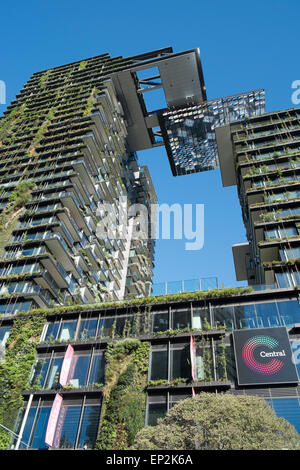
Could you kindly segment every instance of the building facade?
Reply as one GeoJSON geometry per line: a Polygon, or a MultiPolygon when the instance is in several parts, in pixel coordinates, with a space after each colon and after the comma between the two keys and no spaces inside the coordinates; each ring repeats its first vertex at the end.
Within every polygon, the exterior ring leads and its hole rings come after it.
{"type": "Polygon", "coordinates": [[[284,416],[300,431],[298,360],[300,315],[298,279],[297,176],[297,109],[264,114],[264,91],[260,90],[208,101],[198,49],[174,54],[171,47],[128,58],[111,58],[106,54],[34,74],[8,108],[0,123],[0,339],[1,343],[0,382],[0,420],[1,447],[19,449],[120,449],[130,447],[138,430],[146,424],[153,425],[178,401],[204,391],[216,393],[255,394],[264,398],[279,416],[284,416]],[[140,226],[140,213],[147,208],[147,227],[153,224],[151,210],[157,198],[147,167],[138,165],[136,151],[165,145],[173,176],[220,168],[224,185],[237,184],[249,243],[233,247],[238,280],[246,280],[254,287],[237,289],[213,289],[168,296],[151,297],[154,238],[140,226]],[[145,93],[161,88],[168,108],[148,111],[145,93]],[[8,433],[12,429],[16,432],[13,440],[8,433]]]}
{"type": "Polygon", "coordinates": [[[298,269],[300,253],[298,220],[299,216],[299,109],[295,108],[264,114],[255,118],[250,118],[239,123],[225,126],[216,130],[223,186],[236,184],[237,186],[248,243],[233,246],[233,251],[237,276],[237,280],[246,280],[251,284],[267,284],[279,287],[297,286],[300,281],[298,269]]]}
{"type": "MultiPolygon", "coordinates": [[[[114,71],[128,67],[128,60],[101,56],[34,74],[14,101],[10,105],[0,123],[0,204],[1,210],[0,311],[7,314],[55,304],[82,303],[92,303],[107,299],[122,299],[128,295],[147,295],[150,289],[153,263],[154,240],[139,240],[133,237],[128,220],[120,221],[120,200],[124,199],[123,210],[128,211],[135,203],[147,206],[156,202],[155,192],[147,168],[138,166],[136,153],[128,150],[126,142],[127,129],[121,104],[116,97],[115,89],[110,76],[114,71]],[[97,236],[97,226],[105,217],[110,218],[114,217],[123,233],[113,236],[97,236]],[[100,208],[109,203],[110,209],[108,215],[100,208]]],[[[131,216],[131,226],[135,216],[134,212],[131,216]]],[[[105,225],[111,227],[110,219],[105,225]]]]}
{"type": "MultiPolygon", "coordinates": [[[[153,425],[178,401],[202,392],[258,395],[266,400],[278,415],[287,418],[300,433],[300,388],[298,380],[300,340],[299,326],[300,320],[299,289],[289,288],[258,290],[250,288],[238,288],[156,297],[146,300],[111,303],[92,309],[67,307],[33,311],[32,322],[41,317],[39,326],[40,336],[36,339],[34,360],[32,361],[26,389],[22,391],[24,410],[19,413],[15,431],[22,434],[19,448],[47,449],[49,445],[45,442],[49,419],[56,395],[63,397],[53,436],[52,448],[104,449],[119,448],[117,443],[122,441],[125,448],[132,443],[131,426],[134,422],[137,430],[146,424],[153,425]],[[266,334],[273,336],[278,330],[286,332],[290,346],[284,346],[287,359],[294,368],[294,374],[279,380],[274,373],[275,381],[268,372],[259,375],[260,384],[255,380],[242,386],[238,368],[239,353],[233,339],[233,334],[248,333],[256,338],[266,334]],[[62,380],[70,347],[73,349],[66,380],[62,380]],[[136,351],[139,351],[139,362],[130,362],[136,351]],[[134,415],[129,413],[130,405],[134,406],[134,415]],[[114,366],[114,349],[118,359],[114,366]],[[107,432],[107,422],[111,426],[107,432]]],[[[12,326],[17,320],[13,316],[2,321],[0,333],[2,339],[8,346],[17,340],[16,333],[12,326]]],[[[270,363],[270,357],[259,359],[267,367],[270,363]]],[[[277,344],[276,350],[281,351],[283,345],[277,344]]],[[[16,447],[17,438],[11,444],[16,447]]]]}

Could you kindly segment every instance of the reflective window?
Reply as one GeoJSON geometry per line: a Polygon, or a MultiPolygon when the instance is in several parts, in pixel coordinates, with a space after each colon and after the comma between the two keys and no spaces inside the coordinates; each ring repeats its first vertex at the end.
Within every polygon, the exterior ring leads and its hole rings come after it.
{"type": "MultiPolygon", "coordinates": [[[[34,408],[30,408],[27,418],[22,437],[22,441],[20,445],[20,449],[25,449],[28,447],[24,444],[29,444],[29,441],[32,428],[34,420],[37,410],[37,408],[33,407],[34,408]]],[[[18,434],[20,429],[21,422],[19,422],[19,427],[15,430],[16,434],[18,434]]],[[[22,412],[21,416],[22,420],[25,412],[22,412]]],[[[15,445],[16,441],[16,439],[14,443],[15,445]]]]}
{"type": "Polygon", "coordinates": [[[236,324],[236,328],[238,329],[251,328],[258,328],[258,324],[256,314],[254,303],[249,305],[242,305],[234,306],[236,324]]]}
{"type": "Polygon", "coordinates": [[[151,354],[151,373],[150,380],[168,379],[168,353],[167,349],[163,350],[153,350],[151,354]]]}
{"type": "Polygon", "coordinates": [[[162,403],[149,403],[148,408],[148,425],[153,426],[157,425],[157,420],[160,418],[164,418],[167,411],[167,405],[166,400],[162,403]]]}
{"type": "Polygon", "coordinates": [[[73,387],[78,388],[85,385],[86,383],[88,371],[90,360],[90,355],[81,356],[77,356],[75,355],[72,360],[72,361],[68,378],[68,383],[73,386],[73,387]]]}
{"type": "Polygon", "coordinates": [[[51,362],[51,366],[50,364],[49,370],[46,381],[45,386],[46,389],[54,389],[58,387],[60,373],[63,361],[63,357],[58,357],[60,358],[54,358],[51,362]]]}
{"type": "Polygon", "coordinates": [[[33,439],[31,439],[31,446],[32,448],[41,449],[45,449],[49,447],[45,444],[45,439],[48,422],[49,416],[51,411],[51,407],[44,407],[39,410],[39,412],[36,423],[34,432],[33,439]]]}
{"type": "Polygon", "coordinates": [[[100,384],[104,383],[105,363],[105,358],[104,354],[96,354],[98,355],[94,355],[92,362],[91,371],[90,370],[89,384],[100,384]]]}
{"type": "Polygon", "coordinates": [[[291,340],[290,342],[294,360],[297,370],[299,378],[300,378],[300,340],[291,340]]]}
{"type": "Polygon", "coordinates": [[[92,338],[95,338],[97,330],[98,320],[98,318],[92,318],[88,319],[86,318],[82,318],[80,322],[80,325],[78,335],[78,339],[81,340],[92,338]]]}
{"type": "Polygon", "coordinates": [[[209,310],[207,309],[193,308],[192,328],[197,329],[204,329],[206,325],[210,324],[210,319],[209,310]]]}
{"type": "Polygon", "coordinates": [[[226,306],[222,307],[215,307],[213,308],[213,312],[214,322],[215,326],[223,326],[227,328],[229,330],[231,330],[235,328],[234,324],[233,307],[231,306],[226,306]]]}
{"type": "Polygon", "coordinates": [[[191,377],[190,354],[190,350],[189,346],[181,347],[177,346],[172,348],[170,352],[171,356],[170,360],[171,362],[171,375],[170,380],[178,378],[189,378],[191,377]]]}
{"type": "Polygon", "coordinates": [[[259,327],[268,327],[279,326],[281,325],[275,302],[270,302],[266,303],[258,303],[256,304],[256,308],[258,323],[259,327]]]}
{"type": "Polygon", "coordinates": [[[293,283],[290,274],[286,272],[276,272],[275,275],[276,281],[279,288],[289,287],[293,285],[293,283]]]}
{"type": "Polygon", "coordinates": [[[45,341],[51,341],[57,339],[58,332],[60,325],[59,323],[49,323],[47,329],[45,337],[45,341]]]}
{"type": "Polygon", "coordinates": [[[77,321],[64,321],[66,322],[62,322],[61,329],[60,327],[59,339],[63,341],[69,340],[75,338],[75,334],[77,325],[77,321]]]}
{"type": "Polygon", "coordinates": [[[194,361],[195,367],[194,365],[195,375],[195,381],[212,381],[214,378],[213,364],[212,355],[212,351],[210,342],[202,339],[199,343],[194,343],[194,361]]]}
{"type": "Polygon", "coordinates": [[[300,323],[300,308],[299,303],[296,299],[291,301],[279,301],[278,300],[277,305],[283,325],[288,326],[292,326],[296,323],[300,323]]]}
{"type": "Polygon", "coordinates": [[[112,335],[114,324],[114,318],[109,317],[107,318],[103,317],[105,318],[101,318],[100,323],[99,336],[102,337],[111,337],[112,335]]]}
{"type": "Polygon", "coordinates": [[[133,321],[133,315],[129,315],[131,316],[117,316],[115,320],[115,334],[120,337],[124,337],[129,336],[131,331],[132,331],[133,321]]]}
{"type": "Polygon", "coordinates": [[[66,341],[71,340],[75,338],[75,336],[77,325],[77,320],[72,320],[70,321],[65,321],[61,322],[49,323],[47,329],[45,337],[45,341],[51,341],[56,340],[58,339],[62,341],[66,341]]]}
{"type": "Polygon", "coordinates": [[[180,310],[176,311],[172,311],[172,324],[171,328],[174,330],[182,329],[191,327],[191,314],[190,310],[180,310]]]}
{"type": "Polygon", "coordinates": [[[15,314],[21,312],[25,312],[29,311],[32,306],[36,304],[31,301],[28,301],[24,302],[15,302],[8,304],[0,304],[0,314],[8,314],[6,315],[15,314]]]}
{"type": "Polygon", "coordinates": [[[165,331],[169,329],[169,313],[167,312],[161,312],[163,313],[159,313],[153,314],[152,319],[153,317],[153,326],[152,328],[154,333],[156,332],[165,331]]]}
{"type": "MultiPolygon", "coordinates": [[[[79,448],[90,449],[94,448],[98,430],[101,408],[99,400],[94,400],[86,399],[85,406],[82,407],[83,400],[81,399],[73,403],[69,400],[64,401],[60,411],[58,422],[63,426],[57,426],[55,433],[55,441],[59,448],[71,449],[75,447],[79,448]],[[83,418],[80,420],[80,415],[83,418]]],[[[38,409],[36,404],[30,408],[23,433],[22,440],[24,443],[28,443],[30,448],[37,449],[45,449],[49,447],[45,444],[46,431],[51,410],[51,404],[43,402],[48,406],[43,406],[38,409]]],[[[26,449],[25,444],[21,444],[20,449],[26,449]]]]}
{"type": "Polygon", "coordinates": [[[300,433],[300,404],[298,398],[280,398],[271,400],[273,409],[278,417],[283,417],[288,421],[294,426],[298,433],[300,433]]]}
{"type": "Polygon", "coordinates": [[[11,329],[11,327],[4,327],[0,328],[0,343],[3,347],[5,346],[9,336],[11,329]]]}
{"type": "Polygon", "coordinates": [[[81,428],[80,434],[77,448],[93,449],[97,438],[101,406],[85,406],[82,419],[81,428]]]}
{"type": "Polygon", "coordinates": [[[50,361],[50,357],[45,359],[39,359],[36,363],[34,367],[34,371],[33,376],[31,382],[32,387],[43,388],[44,386],[46,377],[50,361]]]}
{"type": "Polygon", "coordinates": [[[80,415],[81,410],[81,406],[62,406],[61,413],[64,413],[65,416],[59,442],[59,448],[64,448],[66,449],[75,447],[75,442],[77,431],[80,415]]]}

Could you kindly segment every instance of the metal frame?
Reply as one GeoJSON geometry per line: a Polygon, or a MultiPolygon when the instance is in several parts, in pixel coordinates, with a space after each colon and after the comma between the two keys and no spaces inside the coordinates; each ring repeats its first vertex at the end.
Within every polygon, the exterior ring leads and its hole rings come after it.
{"type": "Polygon", "coordinates": [[[173,176],[175,176],[216,169],[219,165],[215,132],[215,128],[254,116],[258,116],[264,113],[265,109],[265,97],[263,88],[257,90],[251,91],[207,101],[201,104],[192,104],[186,107],[161,110],[158,114],[159,121],[173,176]]]}

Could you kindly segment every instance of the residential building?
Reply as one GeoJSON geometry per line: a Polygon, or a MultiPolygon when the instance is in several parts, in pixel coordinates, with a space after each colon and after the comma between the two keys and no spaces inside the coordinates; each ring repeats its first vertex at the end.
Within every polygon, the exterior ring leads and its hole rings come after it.
{"type": "MultiPolygon", "coordinates": [[[[265,334],[272,335],[279,330],[287,330],[290,346],[285,346],[286,355],[292,355],[299,374],[300,318],[299,289],[287,288],[257,290],[250,288],[222,289],[130,300],[119,303],[109,303],[92,309],[69,307],[33,311],[31,329],[39,316],[43,317],[36,346],[36,357],[32,364],[29,384],[23,392],[24,410],[19,416],[15,430],[18,435],[23,424],[20,448],[46,449],[50,446],[44,441],[55,396],[62,397],[60,412],[53,437],[52,448],[118,448],[116,442],[121,439],[130,444],[130,438],[126,430],[133,426],[153,425],[178,401],[202,392],[256,395],[265,398],[276,413],[290,421],[300,433],[299,381],[297,373],[274,383],[270,374],[256,374],[262,377],[261,383],[241,385],[232,333],[248,333],[254,337],[265,334]],[[66,384],[60,385],[62,371],[66,365],[67,350],[73,348],[66,384]],[[137,363],[133,352],[139,349],[139,359],[137,363]],[[130,405],[134,406],[134,415],[129,413],[130,405]],[[136,376],[143,386],[137,386],[136,376]],[[110,436],[116,436],[116,441],[110,441],[110,436]],[[117,400],[117,407],[112,406],[113,400],[117,400]],[[137,421],[141,412],[142,422],[137,421]],[[114,350],[118,359],[114,362],[114,350]]],[[[0,333],[6,340],[15,316],[2,321],[0,333]]],[[[260,360],[269,363],[269,358],[260,360]]]]}
{"type": "Polygon", "coordinates": [[[299,271],[300,246],[299,229],[299,161],[299,120],[300,114],[299,109],[293,108],[274,112],[268,113],[233,124],[218,128],[216,132],[220,165],[223,185],[227,186],[236,184],[244,221],[248,243],[236,244],[233,249],[237,280],[246,280],[251,284],[267,284],[279,287],[297,286],[300,282],[299,271]]]}

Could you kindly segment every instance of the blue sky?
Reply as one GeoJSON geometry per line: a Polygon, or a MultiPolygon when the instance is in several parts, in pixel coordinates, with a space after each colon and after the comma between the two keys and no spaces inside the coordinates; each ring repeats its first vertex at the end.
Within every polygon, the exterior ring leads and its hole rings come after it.
{"type": "MultiPolygon", "coordinates": [[[[129,56],[168,46],[177,52],[198,47],[200,48],[208,99],[237,93],[258,88],[266,88],[266,111],[292,107],[291,97],[293,80],[300,80],[299,59],[300,30],[299,26],[300,8],[299,0],[228,1],[154,0],[150,2],[87,0],[81,3],[77,0],[45,1],[29,0],[25,2],[18,0],[14,2],[6,2],[1,5],[1,26],[0,30],[1,50],[0,79],[5,81],[7,88],[7,102],[11,102],[33,72],[107,52],[114,56],[129,56]]],[[[199,251],[185,251],[185,240],[158,241],[156,248],[155,274],[154,282],[215,276],[226,286],[240,285],[235,279],[231,248],[232,244],[245,241],[245,232],[235,187],[222,188],[219,170],[176,178],[172,177],[164,148],[139,152],[140,162],[148,165],[160,203],[200,203],[205,205],[205,247],[199,251]]],[[[0,115],[6,107],[0,104],[0,115]]]]}

